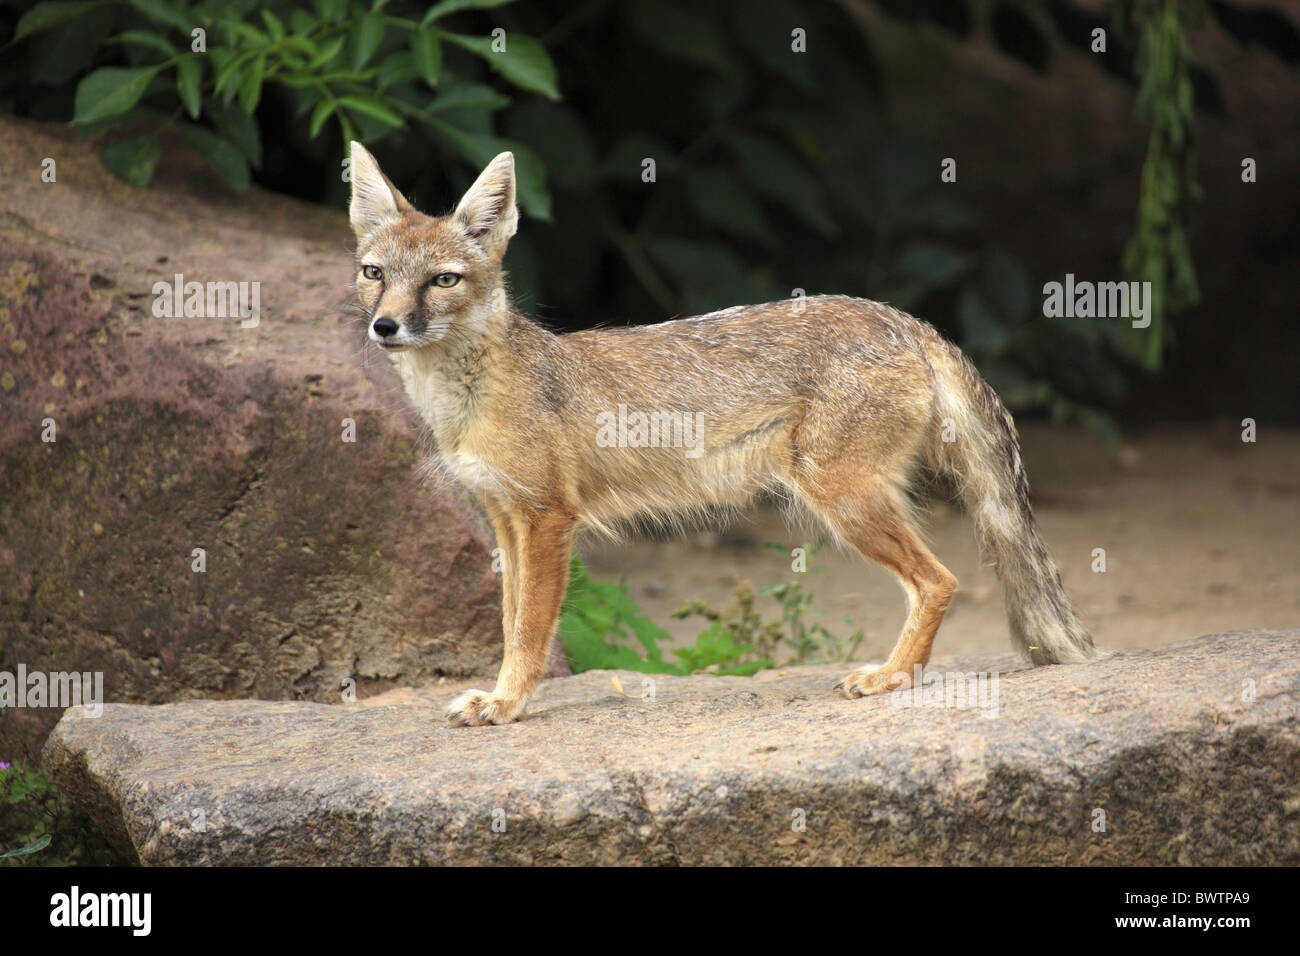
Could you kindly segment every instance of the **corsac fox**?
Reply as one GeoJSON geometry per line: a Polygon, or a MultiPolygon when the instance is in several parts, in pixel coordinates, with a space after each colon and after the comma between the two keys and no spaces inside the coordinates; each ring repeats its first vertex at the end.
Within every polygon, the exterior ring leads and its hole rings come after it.
{"type": "Polygon", "coordinates": [[[448,717],[456,724],[497,724],[517,719],[546,666],[566,586],[572,539],[580,526],[612,533],[630,519],[668,520],[742,505],[767,489],[809,509],[834,537],[897,575],[910,607],[900,638],[883,667],[856,669],[836,686],[850,699],[910,686],[916,666],[924,666],[957,582],[924,545],[909,510],[908,482],[921,466],[953,478],[1001,581],[1012,638],[1035,664],[1082,661],[1097,656],[1091,638],[1071,607],[1035,524],[1015,426],[1003,404],[961,352],[929,325],[884,304],[837,295],[735,307],[651,326],[554,334],[509,307],[501,262],[518,223],[513,155],[504,152],[491,161],[450,214],[437,218],[417,212],[381,171],[371,154],[355,141],[351,146],[350,220],[357,239],[355,283],[372,342],[387,352],[436,445],[438,465],[482,502],[504,556],[503,593],[504,660],[493,691],[468,691],[451,704],[448,717]]]}

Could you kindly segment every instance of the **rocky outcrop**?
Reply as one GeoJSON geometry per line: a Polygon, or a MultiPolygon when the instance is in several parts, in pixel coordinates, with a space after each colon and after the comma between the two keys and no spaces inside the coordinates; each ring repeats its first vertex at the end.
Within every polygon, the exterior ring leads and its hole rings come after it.
{"type": "Polygon", "coordinates": [[[928,696],[847,701],[829,690],[843,665],[768,671],[756,678],[659,677],[597,671],[543,683],[522,722],[499,727],[452,728],[441,711],[461,687],[394,691],[356,704],[327,705],[303,702],[189,701],[159,706],[109,705],[98,719],[69,710],[47,742],[45,762],[64,791],[101,821],[124,850],[147,864],[675,863],[688,864],[1300,864],[1300,629],[1217,634],[1152,652],[1128,652],[1088,664],[1031,669],[1009,658],[935,661],[928,696]]]}
{"type": "MultiPolygon", "coordinates": [[[[365,355],[363,332],[348,311],[351,241],[344,214],[260,192],[233,195],[180,151],[154,187],[140,192],[113,177],[75,133],[0,117],[0,152],[6,186],[0,202],[0,670],[103,671],[106,695],[112,700],[158,702],[197,696],[339,700],[342,682],[351,679],[363,694],[402,684],[491,672],[500,656],[499,582],[491,569],[491,540],[452,492],[421,480],[419,443],[390,370],[365,355]],[[259,284],[259,319],[155,315],[156,283],[173,284],[178,273],[185,282],[259,284]],[[55,160],[56,181],[42,181],[43,157],[55,160]]],[[[4,755],[14,756],[14,737],[37,748],[59,711],[0,710],[4,755]]]]}

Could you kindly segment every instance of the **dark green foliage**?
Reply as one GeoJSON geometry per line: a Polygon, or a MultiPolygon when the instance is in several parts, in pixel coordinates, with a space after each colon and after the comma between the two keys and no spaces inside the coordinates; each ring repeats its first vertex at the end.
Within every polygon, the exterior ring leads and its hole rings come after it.
{"type": "Polygon", "coordinates": [[[648,673],[687,674],[707,669],[722,674],[751,673],[771,663],[763,660],[741,663],[739,659],[753,652],[752,647],[734,642],[731,635],[713,627],[701,635],[694,646],[673,651],[679,663],[664,660],[660,644],[671,636],[647,618],[628,594],[625,585],[591,581],[581,560],[575,554],[571,560],[570,576],[559,626],[559,635],[575,673],[593,669],[622,669],[648,673]],[[641,653],[633,646],[634,642],[642,647],[641,653]]]}
{"type": "MultiPolygon", "coordinates": [[[[660,644],[671,636],[646,618],[622,584],[592,582],[576,554],[571,560],[570,578],[558,631],[575,673],[593,669],[621,669],[651,673],[686,674],[707,671],[723,675],[748,675],[767,667],[850,660],[865,637],[860,629],[845,642],[814,618],[813,597],[796,581],[766,586],[756,593],[747,581],[736,585],[729,607],[719,612],[703,601],[690,601],[671,615],[676,618],[702,617],[710,623],[691,646],[672,650],[677,663],[664,660],[660,644]],[[780,608],[780,618],[765,621],[755,606],[759,595],[774,597],[780,608]],[[635,648],[640,644],[645,656],[635,648]]],[[[817,553],[825,544],[804,545],[805,556],[817,553]]],[[[786,546],[770,543],[766,547],[786,556],[786,546]]]]}
{"type": "Polygon", "coordinates": [[[1135,71],[1139,79],[1137,116],[1151,123],[1152,129],[1142,175],[1142,187],[1134,233],[1124,252],[1124,268],[1132,280],[1152,282],[1151,320],[1148,329],[1129,329],[1124,337],[1129,353],[1149,371],[1161,368],[1170,334],[1168,315],[1197,303],[1200,294],[1191,257],[1188,220],[1192,201],[1200,197],[1195,164],[1193,68],[1186,32],[1199,23],[1203,14],[1203,0],[1123,0],[1115,5],[1114,16],[1119,29],[1137,37],[1135,71]]]}
{"type": "Polygon", "coordinates": [[[559,626],[559,636],[564,645],[573,671],[577,673],[592,669],[623,669],[654,673],[679,673],[672,664],[663,660],[659,642],[668,638],[668,634],[648,620],[627,593],[625,586],[591,581],[581,560],[575,554],[571,559],[570,575],[559,626]],[[644,656],[628,644],[634,640],[642,646],[644,656]]]}
{"type": "MultiPolygon", "coordinates": [[[[15,40],[21,52],[0,80],[28,116],[73,118],[86,133],[110,132],[103,159],[118,175],[139,186],[165,162],[171,128],[238,189],[252,181],[340,205],[347,194],[339,172],[345,141],[354,136],[374,146],[386,171],[422,209],[440,212],[493,154],[508,148],[516,153],[522,206],[533,222],[514,239],[506,262],[520,308],[578,329],[600,322],[649,321],[737,304],[829,292],[876,298],[929,318],[966,349],[1013,409],[1081,421],[1113,439],[1116,429],[1104,411],[1122,398],[1126,359],[1156,369],[1172,336],[1167,315],[1196,300],[1186,215],[1196,191],[1190,136],[1195,72],[1184,35],[1199,14],[1200,0],[1126,0],[1116,6],[1115,55],[1092,57],[1099,69],[1123,72],[1135,60],[1139,114],[1153,123],[1137,223],[1123,261],[1129,277],[1154,283],[1152,327],[1043,317],[1035,303],[1041,283],[1008,251],[994,246],[955,186],[939,183],[940,151],[889,118],[888,88],[909,65],[895,54],[885,62],[846,5],[770,0],[590,2],[575,6],[563,0],[444,0],[431,6],[408,0],[38,2],[19,18],[15,40]],[[807,55],[792,51],[792,24],[806,32],[807,55]],[[206,29],[207,53],[192,49],[194,26],[206,29]],[[496,28],[506,31],[506,53],[492,51],[496,28]],[[567,97],[561,102],[553,57],[560,63],[567,97]]],[[[873,0],[884,13],[968,37],[977,23],[1013,58],[1051,72],[1053,44],[1084,44],[1099,19],[1064,5],[950,3],[937,8],[873,0]]]]}
{"type": "Polygon", "coordinates": [[[47,83],[77,77],[71,121],[91,132],[130,131],[136,135],[110,142],[103,154],[105,165],[134,186],[148,185],[161,159],[160,131],[173,128],[237,189],[246,188],[262,154],[257,124],[252,121],[268,87],[278,87],[312,140],[332,125],[343,155],[348,140],[381,141],[409,127],[421,127],[474,166],[507,147],[515,151],[520,170],[520,202],[532,216],[550,218],[550,199],[539,163],[528,146],[457,125],[448,117],[458,111],[486,114],[509,103],[511,98],[469,78],[461,64],[444,63],[444,46],[454,47],[482,60],[511,87],[558,100],[554,66],[536,39],[514,32],[499,38],[460,34],[448,28],[443,19],[458,12],[500,6],[509,0],[444,0],[423,10],[419,18],[391,15],[383,1],[367,5],[353,0],[195,2],[174,0],[87,3],[46,0],[30,8],[18,22],[14,40],[42,44],[42,56],[29,57],[31,81],[47,83]]]}
{"type": "Polygon", "coordinates": [[[20,866],[25,865],[53,866],[64,865],[86,866],[121,864],[120,860],[103,834],[84,814],[72,808],[44,771],[25,768],[16,763],[9,765],[0,762],[0,865],[20,866]]]}

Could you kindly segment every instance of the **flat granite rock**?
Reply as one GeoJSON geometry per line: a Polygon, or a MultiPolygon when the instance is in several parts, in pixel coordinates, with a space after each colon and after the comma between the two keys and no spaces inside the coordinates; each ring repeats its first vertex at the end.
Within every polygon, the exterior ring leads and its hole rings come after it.
{"type": "Polygon", "coordinates": [[[122,848],[146,864],[1158,864],[1296,865],[1300,860],[1300,629],[1215,634],[1154,651],[1125,652],[1091,664],[1032,668],[1009,657],[936,660],[930,672],[949,681],[922,697],[845,700],[830,690],[844,665],[799,667],[749,678],[594,672],[544,682],[521,722],[500,727],[452,728],[441,712],[461,686],[402,691],[354,704],[248,701],[187,701],[156,706],[109,704],[97,719],[69,709],[47,741],[44,759],[59,786],[106,825],[122,848]],[[958,687],[957,675],[981,673],[985,680],[958,687]]]}

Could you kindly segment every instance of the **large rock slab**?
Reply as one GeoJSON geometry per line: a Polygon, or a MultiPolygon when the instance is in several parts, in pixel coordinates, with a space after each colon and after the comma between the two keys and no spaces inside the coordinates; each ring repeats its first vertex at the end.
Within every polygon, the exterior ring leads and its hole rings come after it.
{"type": "Polygon", "coordinates": [[[980,707],[904,706],[888,696],[848,702],[830,692],[842,666],[804,667],[747,678],[662,677],[595,671],[543,683],[522,722],[500,727],[452,728],[440,711],[461,687],[395,692],[356,704],[189,701],[158,706],[109,705],[98,719],[68,711],[46,744],[45,762],[64,791],[103,822],[123,848],[148,864],[643,864],[940,863],[963,864],[1300,864],[1300,629],[1216,634],[1156,651],[1123,653],[1091,664],[1030,669],[1009,658],[935,661],[934,673],[991,672],[980,707]]]}
{"type": "MultiPolygon", "coordinates": [[[[0,670],[102,672],[109,698],[156,703],[193,696],[338,700],[345,679],[368,693],[403,684],[492,672],[501,656],[499,580],[491,569],[491,536],[451,491],[423,482],[418,437],[386,360],[366,358],[364,329],[350,311],[351,241],[345,214],[262,192],[230,193],[177,142],[155,187],[136,191],[103,169],[96,145],[77,141],[75,131],[0,118],[0,321],[0,670]],[[155,316],[155,282],[173,283],[178,273],[187,281],[260,283],[260,322],[246,328],[239,318],[155,316]],[[42,181],[42,158],[57,160],[57,181],[42,181]]],[[[2,709],[0,735],[6,756],[15,756],[14,739],[37,751],[58,711],[2,709]]]]}

